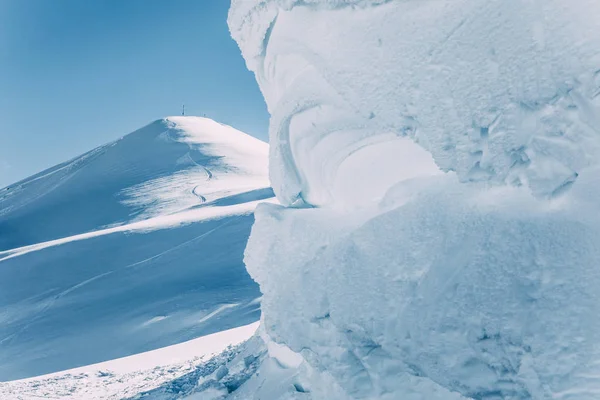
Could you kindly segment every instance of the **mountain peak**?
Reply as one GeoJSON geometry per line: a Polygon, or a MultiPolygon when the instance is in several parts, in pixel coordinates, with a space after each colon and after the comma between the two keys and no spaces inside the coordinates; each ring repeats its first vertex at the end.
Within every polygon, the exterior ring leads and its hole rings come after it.
{"type": "Polygon", "coordinates": [[[186,143],[191,144],[205,144],[209,143],[225,145],[227,147],[235,147],[240,151],[254,153],[259,153],[267,155],[268,149],[266,143],[256,138],[225,124],[220,123],[209,118],[193,116],[172,116],[161,119],[172,134],[179,133],[186,143]]]}
{"type": "Polygon", "coordinates": [[[268,170],[268,144],[234,128],[203,117],[178,116],[157,120],[111,143],[99,147],[15,184],[0,192],[0,227],[11,231],[11,223],[27,215],[31,225],[26,236],[16,234],[0,238],[0,250],[17,247],[94,230],[108,226],[180,211],[253,189],[269,187],[268,170]],[[55,219],[61,215],[61,210],[68,212],[71,223],[65,224],[55,219]]]}

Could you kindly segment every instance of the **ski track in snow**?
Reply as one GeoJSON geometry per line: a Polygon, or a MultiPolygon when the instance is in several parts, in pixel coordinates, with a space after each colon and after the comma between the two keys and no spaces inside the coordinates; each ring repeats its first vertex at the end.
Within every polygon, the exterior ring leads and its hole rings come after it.
{"type": "Polygon", "coordinates": [[[159,253],[153,256],[137,262],[128,265],[124,268],[132,268],[148,262],[170,253],[178,249],[186,246],[191,243],[196,242],[203,239],[208,236],[227,225],[233,222],[232,220],[227,220],[216,227],[202,234],[180,244],[169,249],[159,253]]]}
{"type": "MultiPolygon", "coordinates": [[[[163,347],[211,333],[250,323],[259,318],[260,310],[254,301],[260,292],[243,267],[243,251],[257,204],[264,200],[273,201],[267,171],[268,145],[235,129],[204,118],[190,117],[170,117],[153,123],[119,139],[8,187],[0,195],[0,380],[12,380],[117,358],[163,347]]],[[[39,387],[42,396],[53,394],[57,386],[39,387]]],[[[12,397],[0,391],[0,400],[12,397]]],[[[89,398],[76,392],[71,398],[89,398]]],[[[163,374],[165,380],[176,375],[163,374]]],[[[31,391],[24,398],[35,396],[31,391]]]]}
{"type": "Polygon", "coordinates": [[[86,285],[113,273],[115,271],[109,271],[90,278],[78,283],[59,293],[48,300],[46,300],[45,305],[36,313],[29,317],[29,323],[24,325],[16,332],[5,338],[0,340],[0,344],[3,344],[17,337],[27,330],[34,322],[38,320],[40,316],[47,312],[58,300],[72,292],[85,286],[86,285]]]}

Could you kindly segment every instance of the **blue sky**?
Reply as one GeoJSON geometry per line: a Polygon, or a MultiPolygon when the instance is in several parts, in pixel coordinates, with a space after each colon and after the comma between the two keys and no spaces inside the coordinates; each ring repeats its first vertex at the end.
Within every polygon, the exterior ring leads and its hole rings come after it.
{"type": "Polygon", "coordinates": [[[207,116],[263,139],[267,139],[268,113],[253,75],[247,71],[237,45],[230,37],[226,23],[229,0],[105,0],[101,1],[63,0],[0,0],[0,188],[124,135],[158,118],[180,114],[182,102],[186,104],[187,114],[207,116]]]}

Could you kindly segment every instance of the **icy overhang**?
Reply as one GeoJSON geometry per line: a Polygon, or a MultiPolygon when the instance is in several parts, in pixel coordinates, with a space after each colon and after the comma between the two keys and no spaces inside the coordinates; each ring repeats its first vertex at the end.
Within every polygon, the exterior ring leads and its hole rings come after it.
{"type": "Polygon", "coordinates": [[[527,185],[537,196],[551,197],[568,188],[582,170],[597,160],[600,129],[600,5],[596,0],[546,0],[318,1],[273,0],[256,2],[233,0],[229,18],[231,32],[258,81],[272,116],[270,132],[270,175],[275,192],[285,205],[302,202],[317,206],[365,202],[381,196],[385,189],[399,180],[435,172],[432,162],[407,137],[431,154],[439,169],[456,172],[462,181],[489,181],[496,184],[527,185]],[[361,198],[348,196],[349,186],[356,193],[371,193],[361,198]]]}

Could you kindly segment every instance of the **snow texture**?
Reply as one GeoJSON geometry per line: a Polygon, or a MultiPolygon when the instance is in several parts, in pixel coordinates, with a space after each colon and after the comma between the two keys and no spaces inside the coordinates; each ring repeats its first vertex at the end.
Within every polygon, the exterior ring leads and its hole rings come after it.
{"type": "Polygon", "coordinates": [[[600,391],[600,344],[598,340],[600,300],[600,167],[600,3],[594,0],[440,0],[422,1],[232,0],[228,23],[250,70],[254,72],[272,116],[270,130],[270,178],[281,205],[259,205],[245,257],[247,268],[262,290],[262,336],[270,352],[259,373],[240,388],[256,388],[247,398],[477,400],[598,399],[600,391]],[[278,394],[259,392],[281,380],[268,368],[274,362],[294,376],[278,394]]]}
{"type": "Polygon", "coordinates": [[[260,315],[259,290],[245,270],[242,259],[257,201],[273,197],[267,174],[268,145],[232,128],[204,118],[172,117],[157,121],[131,134],[0,191],[0,381],[29,377],[109,360],[159,348],[257,321],[260,315]]]}
{"type": "MultiPolygon", "coordinates": [[[[552,196],[574,181],[580,171],[598,159],[598,132],[600,128],[600,36],[598,26],[600,7],[596,0],[497,0],[371,1],[283,0],[257,1],[233,0],[229,20],[232,36],[237,40],[249,68],[254,71],[272,116],[270,131],[270,175],[277,196],[286,206],[300,199],[315,206],[346,201],[350,194],[336,191],[340,171],[369,146],[407,136],[431,153],[440,169],[456,171],[461,181],[486,181],[528,186],[537,196],[552,196]]],[[[363,190],[368,188],[370,177],[380,170],[374,169],[354,183],[363,190]]],[[[392,183],[396,178],[390,170],[385,174],[392,183]]],[[[406,165],[398,165],[406,173],[406,165]]]]}
{"type": "Polygon", "coordinates": [[[0,398],[4,399],[25,400],[37,398],[98,400],[103,399],[135,399],[139,398],[161,400],[181,398],[194,392],[227,391],[226,384],[233,389],[235,379],[242,380],[251,374],[260,356],[262,348],[255,349],[243,342],[249,339],[257,329],[258,323],[248,325],[202,337],[186,342],[152,351],[88,366],[37,377],[3,383],[0,383],[0,398]],[[234,373],[235,360],[244,351],[248,366],[243,367],[234,373]],[[256,358],[248,355],[251,350],[256,350],[256,358]]]}

